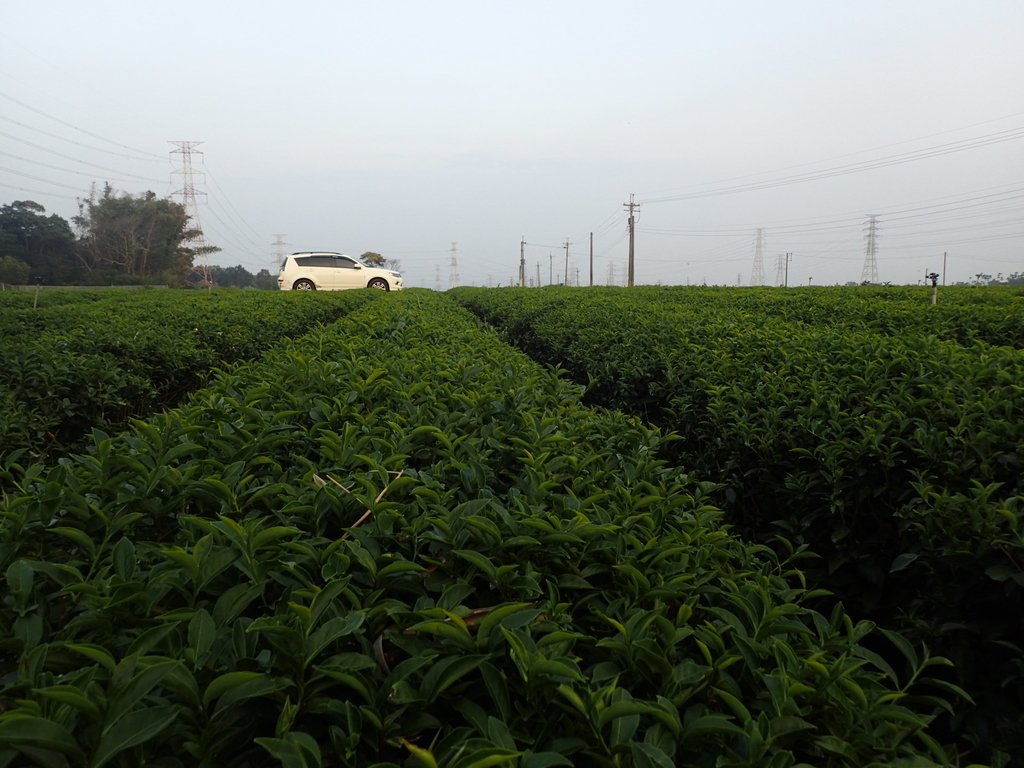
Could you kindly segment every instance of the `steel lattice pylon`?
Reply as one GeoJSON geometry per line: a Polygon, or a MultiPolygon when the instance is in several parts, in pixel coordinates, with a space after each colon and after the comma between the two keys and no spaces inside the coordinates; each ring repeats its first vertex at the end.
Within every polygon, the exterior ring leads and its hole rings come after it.
{"type": "Polygon", "coordinates": [[[202,272],[204,284],[211,285],[210,271],[205,259],[208,249],[203,232],[199,215],[197,199],[199,195],[205,195],[205,192],[197,192],[195,185],[195,174],[192,164],[192,156],[195,154],[202,155],[195,147],[204,142],[194,141],[170,141],[178,148],[171,150],[170,155],[181,155],[180,167],[172,171],[172,176],[181,176],[181,187],[171,194],[180,198],[188,219],[187,231],[189,235],[185,241],[192,251],[201,255],[203,260],[202,264],[199,268],[202,272]]]}
{"type": "Polygon", "coordinates": [[[876,256],[877,254],[877,215],[870,215],[865,231],[866,243],[866,255],[862,273],[861,282],[873,284],[879,282],[879,276],[876,256]]]}

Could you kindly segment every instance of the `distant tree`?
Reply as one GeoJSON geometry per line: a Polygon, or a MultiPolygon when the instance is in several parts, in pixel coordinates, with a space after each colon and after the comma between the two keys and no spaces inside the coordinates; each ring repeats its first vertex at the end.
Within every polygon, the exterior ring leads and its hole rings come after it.
{"type": "Polygon", "coordinates": [[[188,218],[182,205],[149,191],[135,196],[117,192],[107,183],[99,195],[95,191],[79,205],[79,215],[73,220],[79,231],[78,257],[82,268],[91,278],[105,281],[113,276],[129,281],[158,278],[177,284],[190,269],[196,256],[219,251],[214,245],[198,248],[190,244],[196,233],[187,228],[188,218]]]}
{"type": "Polygon", "coordinates": [[[386,258],[379,253],[367,251],[360,255],[360,260],[369,266],[389,269],[399,271],[400,269],[400,262],[397,260],[386,258]]]}
{"type": "Polygon", "coordinates": [[[1011,286],[1024,285],[1024,272],[1015,272],[1008,275],[1003,275],[1003,273],[998,273],[994,276],[987,273],[977,273],[973,275],[969,283],[961,282],[956,283],[959,285],[964,285],[968,284],[978,286],[1013,285],[1011,286]]]}
{"type": "Polygon", "coordinates": [[[257,273],[254,278],[254,287],[261,290],[275,290],[279,288],[277,281],[277,276],[270,273],[270,271],[264,268],[257,273]]]}
{"type": "Polygon", "coordinates": [[[28,265],[22,261],[12,256],[5,256],[0,256],[0,283],[15,285],[26,284],[30,282],[30,269],[28,265]]]}
{"type": "Polygon", "coordinates": [[[49,284],[65,284],[74,282],[77,276],[76,248],[74,234],[68,222],[55,214],[45,215],[45,207],[33,201],[15,201],[8,205],[0,206],[0,254],[14,258],[28,266],[29,275],[25,282],[35,282],[49,284]]]}
{"type": "Polygon", "coordinates": [[[255,279],[253,275],[241,265],[230,267],[211,266],[209,269],[213,284],[222,287],[226,287],[249,288],[254,287],[255,279]]]}

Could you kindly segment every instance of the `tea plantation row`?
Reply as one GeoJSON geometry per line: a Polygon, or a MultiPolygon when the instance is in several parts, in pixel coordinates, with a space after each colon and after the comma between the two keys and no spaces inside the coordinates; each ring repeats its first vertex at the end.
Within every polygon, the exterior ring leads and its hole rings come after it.
{"type": "Polygon", "coordinates": [[[96,430],[89,453],[27,468],[19,490],[4,497],[0,563],[7,584],[0,615],[0,766],[451,766],[556,766],[835,767],[954,765],[959,758],[928,734],[932,718],[962,702],[943,661],[834,607],[806,589],[794,565],[731,534],[708,497],[710,486],[661,460],[668,438],[628,416],[581,405],[579,388],[513,350],[445,296],[414,290],[377,299],[330,326],[277,346],[261,359],[221,373],[183,404],[111,436],[96,430]]]}
{"type": "Polygon", "coordinates": [[[173,292],[169,291],[41,292],[38,296],[20,291],[0,294],[0,487],[9,484],[9,474],[26,461],[57,456],[85,445],[90,427],[122,428],[130,418],[178,401],[182,395],[198,386],[212,368],[256,356],[284,336],[306,333],[312,324],[332,320],[375,297],[368,291],[327,294],[297,300],[291,295],[260,292],[173,292]]]}
{"type": "MultiPolygon", "coordinates": [[[[807,548],[819,557],[800,561],[813,584],[835,591],[852,611],[898,627],[956,661],[960,683],[977,699],[977,711],[964,707],[948,726],[998,762],[1014,754],[1024,761],[1024,490],[1021,485],[1024,436],[1024,352],[978,341],[979,333],[961,332],[953,314],[936,314],[924,295],[900,291],[718,291],[642,289],[457,291],[459,299],[536,358],[563,367],[588,386],[588,401],[640,414],[679,436],[667,455],[698,476],[722,484],[715,498],[743,534],[792,553],[807,548]]],[[[1022,326],[1024,307],[1014,293],[981,294],[975,290],[961,297],[986,296],[987,301],[955,315],[1001,316],[1004,329],[1022,326]]]]}

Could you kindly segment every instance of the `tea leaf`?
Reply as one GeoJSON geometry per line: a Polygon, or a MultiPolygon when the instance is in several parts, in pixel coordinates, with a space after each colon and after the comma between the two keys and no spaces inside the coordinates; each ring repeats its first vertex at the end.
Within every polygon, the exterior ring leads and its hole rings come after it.
{"type": "Polygon", "coordinates": [[[55,751],[81,761],[83,756],[78,744],[73,735],[61,725],[45,718],[12,712],[0,715],[0,748],[12,747],[20,751],[37,749],[55,751]]]}
{"type": "Polygon", "coordinates": [[[173,706],[156,706],[130,712],[122,717],[104,731],[90,765],[95,768],[99,768],[127,749],[144,743],[157,735],[169,726],[179,716],[179,710],[173,706]]]}

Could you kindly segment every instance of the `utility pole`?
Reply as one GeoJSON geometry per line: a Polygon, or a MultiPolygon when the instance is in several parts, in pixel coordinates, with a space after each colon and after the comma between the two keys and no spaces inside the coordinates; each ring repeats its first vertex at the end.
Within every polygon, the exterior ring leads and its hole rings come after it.
{"type": "Polygon", "coordinates": [[[202,257],[201,271],[203,276],[204,284],[209,288],[212,284],[207,259],[209,248],[206,244],[198,212],[197,196],[207,194],[203,192],[197,192],[195,186],[195,175],[192,165],[192,155],[203,155],[196,149],[203,141],[170,141],[178,148],[170,151],[171,155],[181,155],[181,166],[171,173],[182,177],[182,185],[180,189],[172,193],[172,196],[179,196],[189,222],[187,229],[189,235],[185,241],[188,248],[202,257]]]}
{"type": "Polygon", "coordinates": [[[593,285],[593,232],[590,232],[589,239],[589,264],[590,268],[589,281],[589,286],[592,287],[593,285]]]}
{"type": "Polygon", "coordinates": [[[564,281],[567,286],[569,283],[569,252],[570,242],[568,238],[564,242],[565,252],[565,262],[564,281]]]}
{"type": "Polygon", "coordinates": [[[451,246],[450,271],[449,276],[449,288],[452,288],[458,285],[460,279],[459,275],[457,255],[457,243],[452,241],[451,246]]]}
{"type": "Polygon", "coordinates": [[[947,259],[947,253],[948,252],[944,251],[943,258],[942,283],[943,287],[945,287],[946,283],[947,259]]]}
{"type": "Polygon", "coordinates": [[[634,202],[634,196],[631,192],[629,203],[623,203],[624,207],[628,209],[628,230],[629,236],[628,257],[627,280],[627,286],[631,288],[634,284],[635,266],[635,213],[640,205],[634,202]]]}
{"type": "Polygon", "coordinates": [[[762,286],[764,283],[764,265],[763,261],[764,243],[764,236],[762,227],[756,230],[755,243],[755,251],[751,282],[751,286],[762,286]]]}
{"type": "Polygon", "coordinates": [[[788,267],[789,263],[792,259],[792,253],[788,252],[784,254],[778,254],[777,263],[777,273],[775,281],[777,285],[788,287],[788,267]]]}
{"type": "Polygon", "coordinates": [[[525,241],[523,237],[520,244],[520,256],[519,279],[519,287],[525,287],[526,283],[525,241]]]}
{"type": "Polygon", "coordinates": [[[870,215],[866,229],[866,255],[862,273],[861,283],[867,283],[874,284],[879,282],[879,277],[876,257],[877,251],[877,215],[870,215]]]}
{"type": "Polygon", "coordinates": [[[549,285],[553,285],[553,256],[551,251],[549,251],[549,285]]]}
{"type": "Polygon", "coordinates": [[[536,286],[541,288],[541,264],[538,260],[536,264],[537,270],[537,279],[536,286]]]}

